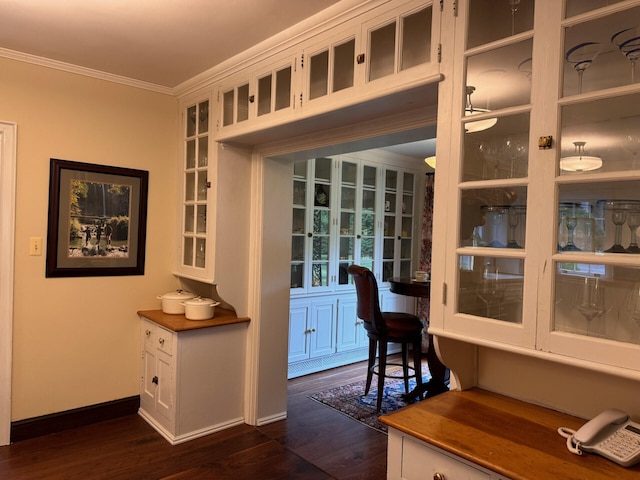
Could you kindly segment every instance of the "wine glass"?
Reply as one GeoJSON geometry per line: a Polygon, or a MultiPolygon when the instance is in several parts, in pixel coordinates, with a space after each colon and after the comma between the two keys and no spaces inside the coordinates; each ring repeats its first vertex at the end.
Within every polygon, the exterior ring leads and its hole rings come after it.
{"type": "Polygon", "coordinates": [[[607,253],[626,253],[627,251],[622,245],[622,227],[626,222],[628,216],[623,204],[616,202],[609,202],[612,204],[613,210],[611,215],[612,221],[615,227],[614,240],[614,245],[604,251],[607,253]]]}
{"type": "Polygon", "coordinates": [[[515,33],[515,15],[518,9],[519,3],[520,5],[521,0],[508,0],[509,5],[511,10],[512,26],[512,33],[510,34],[514,35],[515,33]]]}
{"type": "Polygon", "coordinates": [[[611,308],[606,301],[605,288],[599,277],[585,277],[583,283],[576,293],[573,305],[585,318],[589,322],[606,314],[611,308]]]}
{"type": "Polygon", "coordinates": [[[627,293],[624,304],[623,309],[624,314],[634,321],[639,328],[640,326],[640,282],[635,282],[632,289],[627,293]]]}
{"type": "Polygon", "coordinates": [[[616,33],[611,37],[611,41],[630,62],[631,66],[631,83],[635,83],[635,65],[640,55],[640,27],[632,27],[620,31],[616,33]]]}
{"type": "Polygon", "coordinates": [[[577,219],[578,221],[576,210],[577,205],[574,203],[560,203],[561,214],[560,222],[564,220],[567,230],[567,240],[565,245],[560,249],[563,251],[581,251],[581,249],[576,246],[574,240],[575,230],[577,226],[577,219]]]}
{"type": "Polygon", "coordinates": [[[571,64],[578,74],[578,93],[582,93],[582,87],[584,71],[590,66],[599,54],[601,52],[602,46],[599,42],[584,42],[573,47],[566,52],[565,59],[571,64]]]}
{"type": "Polygon", "coordinates": [[[500,241],[501,227],[506,212],[506,208],[502,206],[495,206],[489,205],[487,206],[482,206],[482,209],[485,213],[485,217],[489,218],[489,222],[491,227],[491,241],[485,246],[496,248],[504,248],[505,244],[500,241]]]}
{"type": "Polygon", "coordinates": [[[628,253],[639,254],[640,252],[640,246],[638,246],[637,235],[637,230],[640,225],[640,209],[636,206],[630,206],[627,217],[627,225],[630,230],[630,243],[626,250],[628,253]]]}
{"type": "Polygon", "coordinates": [[[523,248],[516,242],[516,230],[519,223],[521,211],[525,208],[521,206],[511,206],[508,211],[507,214],[509,230],[508,240],[507,244],[507,248],[523,248]]]}

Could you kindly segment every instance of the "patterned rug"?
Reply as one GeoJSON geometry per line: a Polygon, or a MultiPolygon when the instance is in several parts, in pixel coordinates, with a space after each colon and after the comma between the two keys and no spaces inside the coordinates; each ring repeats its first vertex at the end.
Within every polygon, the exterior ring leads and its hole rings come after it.
{"type": "MultiPolygon", "coordinates": [[[[365,380],[330,389],[310,395],[309,398],[329,407],[374,429],[387,433],[387,427],[378,420],[379,415],[390,413],[408,405],[403,401],[402,396],[405,392],[403,380],[386,379],[380,414],[376,414],[377,386],[377,377],[374,378],[368,395],[364,396],[365,386],[365,380]]],[[[410,378],[409,389],[415,388],[415,380],[410,378]]],[[[426,376],[423,382],[427,382],[430,377],[426,376]]]]}

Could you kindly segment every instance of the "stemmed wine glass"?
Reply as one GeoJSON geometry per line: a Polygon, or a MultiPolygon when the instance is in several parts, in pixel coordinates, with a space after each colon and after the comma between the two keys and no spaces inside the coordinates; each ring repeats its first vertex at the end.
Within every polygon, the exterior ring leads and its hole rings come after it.
{"type": "Polygon", "coordinates": [[[606,201],[599,201],[599,203],[603,203],[606,209],[612,210],[611,217],[613,223],[615,227],[614,236],[614,245],[604,251],[606,253],[627,253],[627,249],[622,246],[622,226],[627,222],[627,203],[620,201],[616,201],[608,200],[606,201]]]}
{"type": "Polygon", "coordinates": [[[640,225],[640,208],[638,206],[630,208],[627,217],[627,225],[630,230],[630,243],[626,250],[629,253],[640,254],[640,246],[638,246],[637,235],[637,230],[640,225]]]}
{"type": "Polygon", "coordinates": [[[515,15],[518,9],[519,3],[520,5],[521,0],[508,0],[511,11],[512,23],[512,33],[510,34],[514,35],[515,33],[515,15]]]}
{"type": "Polygon", "coordinates": [[[640,282],[633,283],[633,288],[627,293],[624,304],[623,310],[624,314],[634,321],[640,328],[640,282]]]}
{"type": "Polygon", "coordinates": [[[640,27],[632,27],[620,31],[614,34],[611,38],[612,44],[617,47],[620,51],[631,63],[631,83],[635,83],[635,65],[640,56],[640,27]]]}
{"type": "Polygon", "coordinates": [[[488,247],[499,248],[504,248],[506,245],[499,241],[500,227],[503,221],[503,218],[506,212],[505,206],[498,206],[486,205],[481,208],[489,218],[491,229],[491,241],[487,245],[488,247]]]}
{"type": "Polygon", "coordinates": [[[605,292],[605,288],[599,277],[585,277],[583,283],[577,292],[574,301],[573,306],[584,316],[587,321],[591,321],[606,314],[611,308],[606,301],[605,292]]]}
{"type": "Polygon", "coordinates": [[[581,249],[576,246],[574,240],[574,236],[577,225],[576,204],[572,203],[563,203],[560,205],[561,209],[561,223],[563,218],[567,229],[567,241],[564,247],[561,247],[562,251],[581,251],[581,249]]]}
{"type": "Polygon", "coordinates": [[[521,206],[511,206],[507,212],[509,231],[507,246],[507,248],[523,248],[516,242],[516,229],[519,223],[521,213],[525,207],[521,206]]]}
{"type": "Polygon", "coordinates": [[[584,42],[573,47],[566,52],[565,59],[571,64],[578,74],[578,93],[582,93],[582,84],[584,72],[593,62],[600,52],[602,47],[599,42],[584,42]]]}

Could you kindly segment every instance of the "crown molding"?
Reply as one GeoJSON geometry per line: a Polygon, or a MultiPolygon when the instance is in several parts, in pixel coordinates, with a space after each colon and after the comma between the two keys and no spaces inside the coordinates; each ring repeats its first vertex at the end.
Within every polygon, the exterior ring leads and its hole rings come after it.
{"type": "Polygon", "coordinates": [[[175,96],[175,89],[159,85],[105,72],[47,58],[16,51],[0,47],[0,57],[40,66],[66,72],[111,82],[168,95],[175,96]]]}

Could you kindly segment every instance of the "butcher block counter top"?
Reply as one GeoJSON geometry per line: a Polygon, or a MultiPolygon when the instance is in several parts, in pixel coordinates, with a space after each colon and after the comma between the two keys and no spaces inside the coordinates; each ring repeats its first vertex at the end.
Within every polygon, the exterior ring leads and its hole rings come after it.
{"type": "Polygon", "coordinates": [[[640,463],[630,468],[624,468],[600,456],[586,453],[581,456],[570,453],[566,447],[566,440],[557,433],[557,427],[580,428],[587,420],[475,388],[464,391],[451,391],[420,402],[379,418],[383,423],[408,435],[486,469],[514,480],[578,479],[587,480],[640,479],[640,463]]]}
{"type": "Polygon", "coordinates": [[[206,320],[189,320],[182,314],[167,314],[160,310],[144,310],[136,312],[138,315],[154,322],[170,330],[177,332],[241,323],[245,323],[250,321],[249,317],[238,317],[233,311],[215,307],[215,311],[214,318],[206,320]]]}

